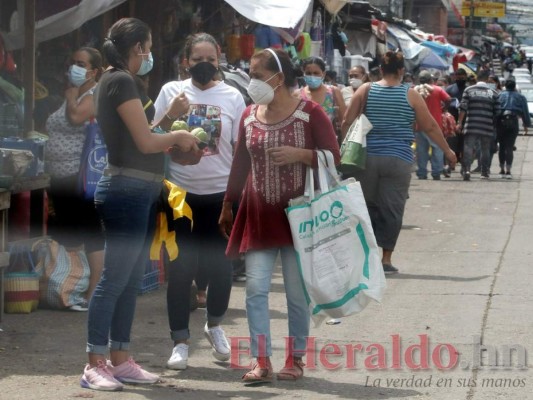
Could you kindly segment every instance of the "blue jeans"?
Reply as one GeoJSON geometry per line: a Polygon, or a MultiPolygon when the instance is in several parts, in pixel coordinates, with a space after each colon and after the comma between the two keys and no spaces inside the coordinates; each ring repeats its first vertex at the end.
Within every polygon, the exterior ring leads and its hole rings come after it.
{"type": "Polygon", "coordinates": [[[304,356],[306,351],[306,341],[309,334],[310,315],[299,273],[295,249],[291,247],[287,247],[248,251],[245,255],[246,271],[246,306],[251,342],[252,357],[272,356],[268,297],[271,285],[272,276],[278,254],[281,253],[282,270],[286,295],[288,312],[288,327],[289,337],[294,339],[293,348],[285,352],[298,358],[304,356]]]}
{"type": "Polygon", "coordinates": [[[427,178],[427,164],[430,158],[429,153],[430,147],[432,152],[431,157],[431,176],[440,176],[443,170],[443,165],[444,155],[442,150],[430,139],[427,136],[424,132],[415,132],[416,141],[416,145],[417,167],[418,165],[417,176],[420,178],[427,178]]]}
{"type": "Polygon", "coordinates": [[[102,177],[95,192],[95,204],[103,223],[105,240],[105,256],[102,276],[91,299],[88,312],[88,334],[87,353],[106,354],[108,350],[129,350],[130,334],[135,310],[137,296],[149,256],[149,251],[155,229],[156,215],[156,201],[159,197],[162,186],[162,182],[151,182],[124,176],[102,177]]]}

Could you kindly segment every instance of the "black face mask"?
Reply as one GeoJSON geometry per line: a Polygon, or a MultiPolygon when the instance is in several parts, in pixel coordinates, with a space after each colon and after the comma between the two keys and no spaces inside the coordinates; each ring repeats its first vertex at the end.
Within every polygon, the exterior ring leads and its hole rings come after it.
{"type": "Polygon", "coordinates": [[[209,62],[200,62],[189,69],[192,79],[202,85],[205,85],[211,81],[217,72],[218,70],[214,65],[209,62]]]}
{"type": "Polygon", "coordinates": [[[465,87],[466,85],[466,80],[456,80],[456,83],[459,88],[465,87]]]}

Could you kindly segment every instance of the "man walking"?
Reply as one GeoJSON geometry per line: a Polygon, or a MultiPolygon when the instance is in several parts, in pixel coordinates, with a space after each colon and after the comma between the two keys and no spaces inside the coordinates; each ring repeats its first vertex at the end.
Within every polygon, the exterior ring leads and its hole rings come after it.
{"type": "MultiPolygon", "coordinates": [[[[443,152],[434,142],[429,139],[425,133],[420,131],[417,126],[415,134],[416,141],[417,171],[417,175],[419,179],[427,179],[427,165],[429,157],[429,150],[431,147],[431,173],[433,180],[440,180],[440,176],[443,170],[444,157],[443,152]]],[[[450,96],[440,87],[433,84],[433,77],[429,71],[424,70],[418,75],[419,83],[415,88],[423,97],[431,114],[442,130],[442,112],[443,106],[447,108],[451,100],[450,96]]]]}
{"type": "Polygon", "coordinates": [[[527,99],[521,94],[516,91],[516,82],[512,79],[505,82],[506,91],[503,91],[500,95],[501,113],[497,127],[498,131],[499,152],[500,178],[512,179],[511,170],[514,156],[513,155],[515,142],[519,132],[519,118],[522,119],[526,136],[531,125],[531,120],[528,109],[527,99]]]}
{"type": "Polygon", "coordinates": [[[495,138],[495,122],[500,112],[499,94],[490,88],[487,83],[489,74],[485,71],[481,71],[478,76],[478,83],[465,89],[460,105],[458,128],[464,135],[464,150],[463,157],[461,162],[464,181],[470,180],[470,169],[474,155],[474,148],[477,140],[479,141],[481,152],[480,156],[481,170],[481,179],[489,179],[490,151],[491,145],[495,138]]]}

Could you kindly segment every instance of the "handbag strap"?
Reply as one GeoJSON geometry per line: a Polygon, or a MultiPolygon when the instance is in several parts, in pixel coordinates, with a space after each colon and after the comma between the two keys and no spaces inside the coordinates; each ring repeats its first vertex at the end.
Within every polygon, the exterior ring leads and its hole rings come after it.
{"type": "MultiPolygon", "coordinates": [[[[318,181],[321,193],[328,192],[331,188],[340,184],[340,182],[334,163],[334,158],[331,152],[332,151],[319,149],[317,153],[318,168],[317,169],[318,181]],[[329,184],[333,181],[333,185],[329,184]]],[[[303,194],[311,200],[315,199],[314,174],[314,170],[311,166],[307,166],[305,193],[303,194]]]]}

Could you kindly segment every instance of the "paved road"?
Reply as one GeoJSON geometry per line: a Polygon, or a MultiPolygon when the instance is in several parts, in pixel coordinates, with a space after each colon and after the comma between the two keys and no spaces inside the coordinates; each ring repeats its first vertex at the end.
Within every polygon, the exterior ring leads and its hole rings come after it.
{"type": "MultiPolygon", "coordinates": [[[[246,387],[239,381],[243,371],[229,368],[228,364],[215,362],[202,332],[204,313],[199,310],[193,312],[191,320],[192,341],[189,368],[181,372],[165,370],[164,365],[171,350],[166,313],[164,288],[140,297],[133,336],[133,351],[138,361],[148,368],[162,375],[163,381],[151,387],[129,386],[121,394],[94,392],[79,388],[78,381],[84,364],[85,314],[42,310],[29,315],[7,315],[0,328],[0,399],[64,399],[81,398],[110,399],[288,399],[409,399],[482,400],[503,399],[524,400],[533,398],[533,375],[530,361],[526,359],[527,368],[520,368],[521,357],[533,348],[533,244],[533,141],[528,137],[518,137],[513,180],[492,179],[483,182],[475,173],[471,182],[463,182],[457,173],[442,181],[420,181],[413,178],[404,224],[394,261],[402,273],[388,279],[388,289],[382,304],[372,304],[361,314],[344,320],[338,325],[324,325],[311,329],[316,345],[316,368],[306,370],[306,378],[298,382],[276,382],[266,386],[246,387]],[[485,354],[480,358],[480,342],[489,350],[490,358],[485,354]],[[354,360],[348,357],[349,345],[357,349],[354,360]],[[340,354],[324,356],[324,352],[333,350],[337,344],[340,354]],[[428,359],[420,358],[420,348],[427,349],[428,359]],[[507,362],[508,346],[512,347],[512,360],[507,362]],[[494,354],[500,366],[492,368],[487,365],[494,362],[494,354]],[[327,368],[327,363],[340,363],[337,369],[327,368]]],[[[275,335],[273,364],[276,369],[283,365],[286,331],[286,313],[281,275],[278,270],[273,281],[271,300],[272,331],[275,335]]],[[[246,336],[247,332],[243,284],[235,284],[225,326],[228,337],[246,336]]]]}

